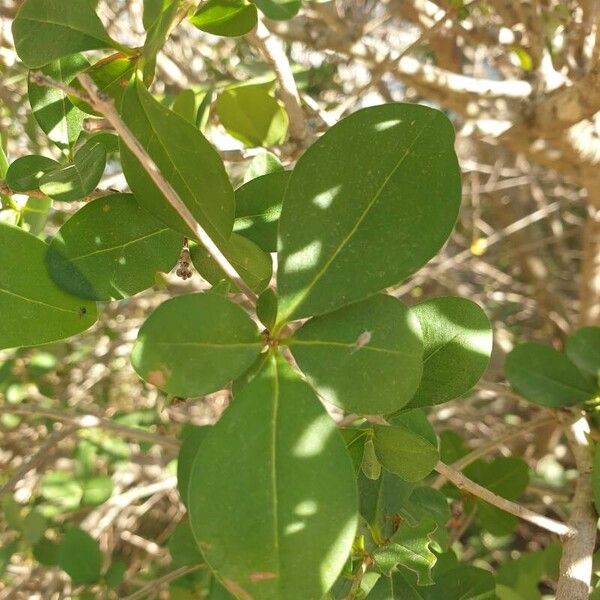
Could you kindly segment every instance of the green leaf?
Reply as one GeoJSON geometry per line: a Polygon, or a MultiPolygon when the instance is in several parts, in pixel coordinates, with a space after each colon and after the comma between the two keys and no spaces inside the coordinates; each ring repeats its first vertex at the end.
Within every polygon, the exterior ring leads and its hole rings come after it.
{"type": "Polygon", "coordinates": [[[268,92],[268,86],[243,84],[229,87],[221,91],[217,98],[216,105],[216,110],[221,123],[228,133],[248,146],[270,146],[282,143],[286,136],[288,125],[288,115],[280,102],[268,92]]]}
{"type": "Polygon", "coordinates": [[[199,450],[201,444],[209,430],[209,426],[188,426],[179,451],[177,462],[177,485],[181,501],[187,506],[188,490],[192,467],[193,462],[199,450]]]}
{"type": "Polygon", "coordinates": [[[105,581],[108,587],[116,590],[121,584],[124,578],[124,576],[127,570],[127,566],[124,562],[120,560],[116,560],[110,564],[104,576],[105,581]]]}
{"type": "Polygon", "coordinates": [[[98,543],[86,532],[79,528],[75,527],[70,527],[59,544],[59,555],[58,564],[71,578],[75,584],[92,584],[97,582],[101,577],[102,555],[98,543]]]}
{"type": "Polygon", "coordinates": [[[52,205],[52,199],[44,197],[39,198],[35,197],[29,197],[25,205],[21,210],[22,220],[22,225],[25,230],[36,236],[40,234],[43,230],[47,221],[52,205]]]}
{"type": "Polygon", "coordinates": [[[373,555],[376,567],[385,574],[390,576],[392,571],[400,565],[416,573],[418,577],[418,585],[432,585],[431,570],[436,561],[436,555],[430,550],[431,536],[438,526],[430,519],[426,519],[421,523],[414,527],[406,525],[401,526],[387,544],[376,549],[373,555]]]}
{"type": "Polygon", "coordinates": [[[596,511],[600,513],[600,444],[596,444],[594,450],[593,467],[592,474],[593,496],[596,511]]]}
{"type": "Polygon", "coordinates": [[[57,285],[76,296],[103,301],[126,298],[154,285],[156,272],[169,272],[176,263],[182,246],[182,236],[166,227],[138,204],[131,194],[112,194],[90,202],[71,217],[60,229],[49,245],[46,261],[50,275],[57,285]]]}
{"type": "Polygon", "coordinates": [[[24,64],[33,69],[41,67],[56,59],[86,50],[109,48],[121,48],[106,32],[91,3],[87,0],[75,0],[68,2],[61,0],[24,0],[11,27],[17,52],[24,64]]]}
{"type": "Polygon", "coordinates": [[[277,156],[270,152],[265,150],[262,150],[251,159],[245,172],[243,182],[244,184],[255,178],[275,172],[284,170],[284,168],[277,156]]]}
{"type": "Polygon", "coordinates": [[[462,565],[443,572],[436,577],[436,585],[430,588],[428,592],[427,600],[496,600],[495,585],[495,580],[492,573],[475,567],[462,565]]]}
{"type": "Polygon", "coordinates": [[[269,18],[275,20],[288,20],[294,17],[298,12],[301,6],[301,0],[254,0],[259,9],[269,18]]]}
{"type": "Polygon", "coordinates": [[[356,491],[353,469],[341,438],[333,422],[311,390],[281,357],[270,356],[262,372],[242,389],[206,438],[194,463],[188,498],[192,530],[207,562],[230,592],[239,598],[253,598],[257,600],[300,600],[321,598],[335,580],[347,558],[357,526],[356,491]],[[229,458],[236,447],[236,461],[229,458]]]}
{"type": "Polygon", "coordinates": [[[600,374],[600,327],[594,326],[580,328],[568,337],[566,343],[566,353],[568,357],[577,367],[581,372],[591,375],[597,381],[600,374]]]}
{"type": "Polygon", "coordinates": [[[18,549],[19,544],[16,540],[6,544],[3,544],[0,548],[0,577],[2,577],[11,561],[12,555],[16,553],[18,549]]]}
{"type": "Polygon", "coordinates": [[[383,467],[409,482],[415,482],[424,478],[432,471],[439,460],[439,454],[436,446],[431,444],[428,440],[403,427],[393,426],[374,426],[374,443],[377,456],[383,467]]]}
{"type": "Polygon", "coordinates": [[[143,0],[143,25],[145,30],[148,30],[160,15],[162,11],[170,5],[173,0],[143,0]]]}
{"type": "Polygon", "coordinates": [[[58,554],[59,544],[46,538],[42,538],[33,548],[33,556],[39,563],[45,566],[56,566],[58,563],[58,554]]]}
{"type": "Polygon", "coordinates": [[[36,544],[42,537],[48,526],[48,521],[35,509],[30,511],[23,521],[22,530],[24,539],[30,544],[36,544]]]}
{"type": "Polygon", "coordinates": [[[185,89],[175,96],[172,106],[172,110],[177,114],[192,124],[196,124],[196,95],[192,89],[185,89]]]}
{"type": "Polygon", "coordinates": [[[422,347],[420,327],[416,317],[398,300],[391,296],[380,294],[373,297],[310,320],[295,333],[288,343],[296,361],[320,395],[328,401],[348,411],[363,414],[385,414],[400,408],[409,402],[419,384],[422,368],[422,347]]]}
{"type": "Polygon", "coordinates": [[[202,563],[203,559],[193,535],[188,519],[186,519],[178,523],[168,543],[168,548],[172,558],[173,564],[176,567],[192,565],[202,563]]]}
{"type": "Polygon", "coordinates": [[[374,445],[372,439],[368,439],[364,442],[363,449],[363,453],[361,465],[361,471],[368,479],[377,480],[381,477],[381,465],[378,460],[375,451],[374,445]]]}
{"type": "Polygon", "coordinates": [[[382,575],[367,597],[368,600],[426,600],[428,588],[417,588],[417,585],[405,577],[405,572],[401,571],[397,571],[392,573],[390,577],[382,575]]]}
{"type": "MultiPolygon", "coordinates": [[[[53,87],[36,85],[30,79],[28,89],[28,95],[34,117],[40,127],[52,141],[62,146],[72,145],[78,138],[81,132],[86,114],[74,105],[64,91],[53,87]]],[[[41,72],[55,80],[69,85],[77,74],[90,65],[87,60],[82,54],[75,54],[55,61],[42,68],[41,72]]]]}
{"type": "Polygon", "coordinates": [[[11,163],[6,174],[6,182],[12,190],[14,192],[22,193],[38,189],[40,178],[46,173],[61,167],[58,162],[48,157],[37,155],[30,155],[19,158],[11,163]]]}
{"type": "Polygon", "coordinates": [[[255,5],[243,0],[207,0],[195,13],[189,20],[194,25],[201,30],[215,35],[233,37],[244,35],[253,29],[257,22],[257,10],[255,5]]]}
{"type": "Polygon", "coordinates": [[[257,316],[263,325],[270,331],[274,327],[277,314],[277,297],[275,293],[271,288],[268,288],[259,296],[256,308],[257,316]]]}
{"type": "MultiPolygon", "coordinates": [[[[235,209],[233,191],[221,159],[216,151],[197,128],[156,101],[140,82],[129,85],[123,99],[122,116],[127,125],[145,148],[196,219],[206,230],[216,243],[229,237],[232,230],[235,209]]],[[[134,194],[141,205],[170,227],[194,239],[193,234],[166,200],[137,160],[121,141],[121,155],[124,174],[134,194]]]]}
{"type": "Polygon", "coordinates": [[[573,405],[584,402],[592,397],[594,393],[594,389],[571,361],[563,354],[545,345],[534,342],[527,342],[516,347],[507,356],[505,367],[506,377],[513,388],[520,394],[530,401],[543,406],[555,408],[573,405]]]}
{"type": "Polygon", "coordinates": [[[321,314],[369,296],[387,287],[395,285],[416,271],[437,253],[451,232],[457,217],[461,195],[459,168],[454,150],[454,132],[450,122],[443,113],[425,106],[394,103],[359,110],[335,125],[302,155],[294,169],[285,194],[279,228],[280,252],[278,283],[280,298],[280,324],[289,319],[321,314]]]}
{"type": "Polygon", "coordinates": [[[3,140],[3,138],[0,134],[0,179],[6,179],[9,166],[8,160],[5,149],[4,144],[6,140],[3,140]]]}
{"type": "Polygon", "coordinates": [[[107,476],[99,476],[95,477],[91,477],[83,482],[83,493],[81,501],[82,505],[87,506],[97,506],[104,503],[111,497],[113,490],[113,482],[111,478],[107,476]]]}
{"type": "Polygon", "coordinates": [[[132,365],[142,379],[171,394],[186,397],[200,396],[218,390],[245,371],[258,356],[263,346],[263,342],[255,325],[243,309],[227,299],[214,294],[206,293],[180,296],[164,302],[150,316],[142,326],[132,352],[132,365]]]}
{"type": "Polygon", "coordinates": [[[420,322],[423,334],[424,353],[423,360],[423,376],[410,406],[417,407],[435,405],[454,399],[467,392],[477,383],[487,367],[492,350],[493,336],[491,324],[484,311],[475,303],[467,299],[455,297],[442,297],[428,300],[410,309],[420,322]]]}
{"type": "MultiPolygon", "coordinates": [[[[100,91],[112,98],[116,105],[120,106],[122,97],[128,84],[135,72],[136,64],[136,59],[122,54],[123,53],[117,53],[95,63],[84,70],[83,73],[87,74],[94,82],[100,91]]],[[[84,112],[91,115],[102,116],[98,112],[93,109],[88,103],[74,96],[69,96],[70,99],[74,105],[84,112]]],[[[72,87],[83,92],[83,88],[77,79],[72,83],[72,87]]]]}
{"type": "Polygon", "coordinates": [[[58,201],[72,201],[81,199],[94,191],[102,176],[106,163],[106,150],[103,144],[94,140],[89,140],[75,153],[72,163],[60,168],[46,173],[40,178],[39,187],[44,194],[58,201]]]}
{"type": "Polygon", "coordinates": [[[0,246],[3,250],[0,254],[0,313],[11,318],[0,318],[0,349],[43,344],[67,338],[88,329],[97,319],[96,304],[71,296],[56,286],[47,273],[44,260],[47,248],[46,244],[34,236],[12,226],[0,223],[0,246]]]}
{"type": "Polygon", "coordinates": [[[250,180],[235,191],[236,210],[233,230],[241,234],[254,242],[264,250],[268,252],[277,252],[277,231],[284,193],[291,175],[291,171],[277,171],[250,180]]]}
{"type": "Polygon", "coordinates": [[[411,409],[409,410],[404,410],[397,415],[389,419],[390,424],[403,427],[422,437],[428,441],[437,448],[438,444],[437,436],[426,415],[422,409],[411,409]]]}
{"type": "MultiPolygon", "coordinates": [[[[228,240],[221,243],[221,250],[225,256],[236,269],[238,273],[251,289],[259,293],[267,287],[272,277],[272,258],[252,241],[240,235],[233,233],[228,240]]],[[[198,272],[205,280],[213,285],[224,279],[228,279],[225,273],[218,265],[203,246],[197,244],[190,247],[190,254],[194,265],[198,272]]],[[[237,286],[232,285],[232,290],[237,291],[237,286]]]]}

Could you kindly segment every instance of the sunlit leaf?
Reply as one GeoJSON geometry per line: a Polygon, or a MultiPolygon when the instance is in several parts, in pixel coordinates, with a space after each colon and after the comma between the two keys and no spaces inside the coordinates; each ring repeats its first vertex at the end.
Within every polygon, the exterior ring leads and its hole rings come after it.
{"type": "Polygon", "coordinates": [[[568,357],[578,368],[582,372],[590,375],[599,381],[600,373],[600,327],[596,326],[589,326],[578,329],[572,334],[568,336],[566,343],[566,353],[568,357]]]}
{"type": "Polygon", "coordinates": [[[18,158],[10,165],[6,174],[6,182],[10,187],[13,192],[21,192],[19,193],[38,190],[40,178],[46,173],[61,167],[58,162],[48,157],[37,155],[30,155],[18,158]]]}
{"type": "Polygon", "coordinates": [[[255,5],[245,0],[209,0],[203,3],[189,20],[194,25],[201,30],[215,35],[233,37],[244,35],[253,29],[257,22],[257,10],[255,5]]]}
{"type": "Polygon", "coordinates": [[[288,20],[294,17],[298,12],[301,6],[301,0],[254,0],[259,9],[269,18],[275,20],[288,20]]]}

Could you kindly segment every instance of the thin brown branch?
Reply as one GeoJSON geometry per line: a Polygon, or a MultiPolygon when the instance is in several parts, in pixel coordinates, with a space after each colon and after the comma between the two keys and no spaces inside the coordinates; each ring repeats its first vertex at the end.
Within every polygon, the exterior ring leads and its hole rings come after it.
{"type": "MultiPolygon", "coordinates": [[[[33,198],[44,199],[49,197],[38,189],[34,190],[21,191],[17,192],[13,190],[5,181],[0,181],[0,193],[6,195],[11,196],[16,194],[26,196],[33,198]]],[[[82,201],[88,201],[114,193],[112,190],[102,189],[97,189],[80,199],[82,201]]]]}
{"type": "Polygon", "coordinates": [[[223,271],[247,297],[254,306],[258,298],[221,251],[206,231],[197,221],[179,195],[163,176],[156,164],[121,118],[111,99],[102,94],[90,77],[84,73],[79,73],[78,80],[89,95],[91,105],[109,121],[122,140],[138,160],[169,203],[176,211],[185,223],[223,271]]]}
{"type": "Polygon", "coordinates": [[[468,478],[458,471],[450,466],[440,461],[435,468],[438,473],[454,484],[457,488],[480,498],[505,512],[512,514],[537,526],[547,530],[560,536],[564,536],[568,538],[576,534],[575,529],[571,526],[547,517],[531,510],[521,505],[499,496],[468,478]]]}
{"type": "Polygon", "coordinates": [[[166,584],[186,575],[187,575],[207,566],[201,563],[194,565],[181,567],[155,580],[136,592],[123,598],[123,600],[139,600],[156,591],[159,586],[166,584]]]}

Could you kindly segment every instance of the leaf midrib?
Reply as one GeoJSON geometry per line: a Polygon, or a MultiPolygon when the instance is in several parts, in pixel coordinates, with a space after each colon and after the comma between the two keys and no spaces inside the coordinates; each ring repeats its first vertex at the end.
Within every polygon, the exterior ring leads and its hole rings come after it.
{"type": "Polygon", "coordinates": [[[42,301],[31,298],[29,298],[2,288],[0,288],[0,292],[20,299],[33,304],[37,304],[51,309],[72,314],[79,314],[79,310],[73,310],[60,307],[46,303],[42,301]]]}

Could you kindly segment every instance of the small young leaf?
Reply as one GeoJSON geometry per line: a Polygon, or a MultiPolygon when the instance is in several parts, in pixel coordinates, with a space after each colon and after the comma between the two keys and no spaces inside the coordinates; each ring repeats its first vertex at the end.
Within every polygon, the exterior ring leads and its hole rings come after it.
{"type": "Polygon", "coordinates": [[[563,354],[545,345],[534,342],[527,342],[516,347],[508,354],[505,367],[506,376],[512,387],[530,401],[543,406],[554,408],[573,405],[584,402],[592,397],[594,393],[594,389],[573,363],[563,354]]]}
{"type": "Polygon", "coordinates": [[[454,133],[451,123],[443,113],[429,107],[411,104],[392,103],[359,110],[332,127],[300,157],[294,169],[285,194],[279,227],[280,243],[278,281],[280,300],[280,321],[322,314],[372,295],[383,289],[397,284],[424,265],[443,245],[455,224],[460,204],[460,175],[454,147],[454,133]]]}
{"type": "Polygon", "coordinates": [[[257,11],[255,5],[245,0],[209,0],[203,4],[189,20],[194,25],[201,30],[215,35],[233,37],[244,35],[253,29],[257,22],[257,11]]]}
{"type": "Polygon", "coordinates": [[[153,286],[156,272],[169,272],[176,263],[182,246],[182,236],[166,227],[138,204],[131,194],[111,194],[88,203],[64,224],[50,243],[46,259],[50,277],[62,288],[79,297],[105,301],[125,298],[153,286]],[[91,230],[94,234],[88,235],[91,230]]]}
{"type": "Polygon", "coordinates": [[[496,600],[496,584],[494,576],[491,572],[471,566],[462,565],[445,571],[436,576],[435,585],[430,588],[427,600],[496,600]]]}
{"type": "Polygon", "coordinates": [[[348,411],[363,414],[385,414],[401,408],[410,400],[419,384],[422,368],[422,347],[420,327],[417,319],[400,301],[391,296],[380,294],[328,314],[311,319],[297,331],[289,341],[289,346],[300,367],[324,399],[348,411]]]}
{"type": "MultiPolygon", "coordinates": [[[[40,127],[52,141],[62,146],[70,146],[77,140],[81,132],[86,114],[74,105],[64,91],[53,87],[38,85],[29,80],[28,95],[34,117],[40,127]]],[[[52,62],[41,69],[42,73],[60,82],[70,84],[78,73],[88,67],[89,63],[83,55],[75,54],[52,62]]]]}
{"type": "Polygon", "coordinates": [[[235,191],[236,210],[234,226],[234,231],[240,233],[254,242],[266,252],[277,252],[277,240],[278,222],[280,215],[283,198],[291,173],[290,171],[275,171],[275,172],[258,177],[247,182],[235,191]]]}
{"type": "Polygon", "coordinates": [[[19,158],[11,163],[6,174],[6,182],[10,187],[13,192],[18,192],[22,193],[37,190],[39,186],[39,181],[44,174],[61,167],[57,161],[47,157],[38,155],[30,155],[19,158]]]}
{"type": "Polygon", "coordinates": [[[86,532],[79,528],[75,527],[70,527],[59,544],[59,553],[58,564],[71,578],[75,584],[91,584],[96,583],[101,577],[102,555],[97,542],[86,532]]]}
{"type": "Polygon", "coordinates": [[[79,200],[94,191],[102,176],[106,163],[106,148],[100,143],[90,139],[75,153],[72,163],[66,166],[46,173],[40,178],[39,187],[44,194],[58,201],[70,201],[79,200]]]}
{"type": "Polygon", "coordinates": [[[271,173],[285,170],[279,159],[276,155],[264,149],[251,159],[245,172],[243,182],[244,184],[258,177],[271,173]]]}
{"type": "Polygon", "coordinates": [[[311,390],[283,359],[271,355],[260,373],[238,393],[219,421],[208,434],[194,463],[188,497],[191,527],[205,559],[231,593],[240,598],[271,599],[276,600],[321,598],[335,580],[347,558],[357,526],[355,480],[351,463],[335,425],[311,390]],[[236,460],[231,459],[232,448],[236,448],[236,460]]]}
{"type": "MultiPolygon", "coordinates": [[[[236,269],[238,273],[251,289],[259,293],[267,287],[272,277],[272,262],[271,257],[253,242],[243,236],[233,233],[228,240],[220,244],[222,252],[236,269]]],[[[224,272],[218,265],[203,246],[195,244],[189,249],[192,261],[199,274],[208,282],[214,285],[224,279],[228,279],[224,272]]],[[[233,290],[238,291],[236,286],[231,285],[233,290]]]]}
{"type": "Polygon", "coordinates": [[[254,0],[259,9],[269,18],[275,20],[288,20],[294,17],[300,9],[301,5],[301,0],[254,0]]]}
{"type": "Polygon", "coordinates": [[[56,566],[58,562],[59,544],[47,538],[43,538],[37,542],[33,548],[33,556],[39,563],[45,566],[56,566]]]}
{"type": "Polygon", "coordinates": [[[160,305],[142,325],[131,355],[132,365],[141,378],[164,391],[177,396],[192,397],[208,394],[221,388],[246,370],[258,356],[264,344],[254,323],[241,307],[218,295],[207,293],[180,296],[167,301],[160,305]]]}
{"type": "Polygon", "coordinates": [[[92,3],[87,0],[66,1],[62,0],[24,0],[11,27],[18,55],[26,66],[33,69],[41,67],[56,59],[86,50],[116,47],[120,47],[106,32],[99,18],[94,11],[92,3]]]}
{"type": "Polygon", "coordinates": [[[423,378],[409,406],[416,407],[435,405],[454,399],[470,390],[477,382],[487,367],[492,349],[492,329],[489,319],[481,308],[472,301],[457,297],[441,297],[426,301],[410,309],[420,321],[423,334],[424,353],[423,358],[423,378]]]}
{"type": "Polygon", "coordinates": [[[374,443],[377,456],[382,466],[406,481],[413,482],[419,481],[428,475],[432,471],[439,460],[439,454],[436,447],[424,438],[403,427],[393,426],[374,426],[374,443]]]}
{"type": "Polygon", "coordinates": [[[381,477],[381,465],[378,460],[375,451],[373,440],[369,439],[365,441],[363,448],[363,455],[361,465],[362,472],[368,479],[377,480],[381,477]]]}
{"type": "Polygon", "coordinates": [[[288,125],[288,115],[279,101],[270,93],[265,85],[252,85],[244,84],[225,88],[219,95],[216,102],[216,110],[220,121],[229,134],[248,146],[270,146],[282,143],[286,136],[288,125]]]}
{"type": "Polygon", "coordinates": [[[578,368],[582,373],[586,373],[592,376],[597,382],[600,375],[600,327],[596,326],[582,327],[567,337],[566,346],[566,353],[568,357],[578,368]]]}
{"type": "Polygon", "coordinates": [[[15,227],[0,223],[0,246],[3,250],[0,254],[0,313],[11,318],[0,318],[0,349],[44,344],[66,338],[86,330],[96,321],[97,315],[95,304],[70,295],[58,288],[48,275],[45,265],[46,244],[34,236],[15,227]]]}
{"type": "MultiPolygon", "coordinates": [[[[123,97],[122,118],[148,152],[194,216],[216,242],[228,239],[232,230],[235,210],[233,190],[221,159],[216,151],[196,127],[156,101],[140,82],[131,83],[123,97]]],[[[171,228],[193,238],[193,234],[166,200],[144,169],[121,141],[121,155],[124,174],[139,203],[171,228]]]]}
{"type": "Polygon", "coordinates": [[[95,477],[91,477],[83,482],[83,493],[81,501],[82,505],[93,506],[97,506],[104,503],[111,497],[113,490],[113,482],[111,478],[107,476],[99,476],[95,477]]]}
{"type": "Polygon", "coordinates": [[[48,526],[48,521],[35,509],[30,511],[23,521],[22,530],[24,539],[30,544],[36,544],[42,537],[48,526]]]}
{"type": "Polygon", "coordinates": [[[271,288],[267,288],[258,298],[256,310],[258,318],[265,327],[270,331],[274,327],[277,314],[277,297],[275,293],[271,288]]]}

